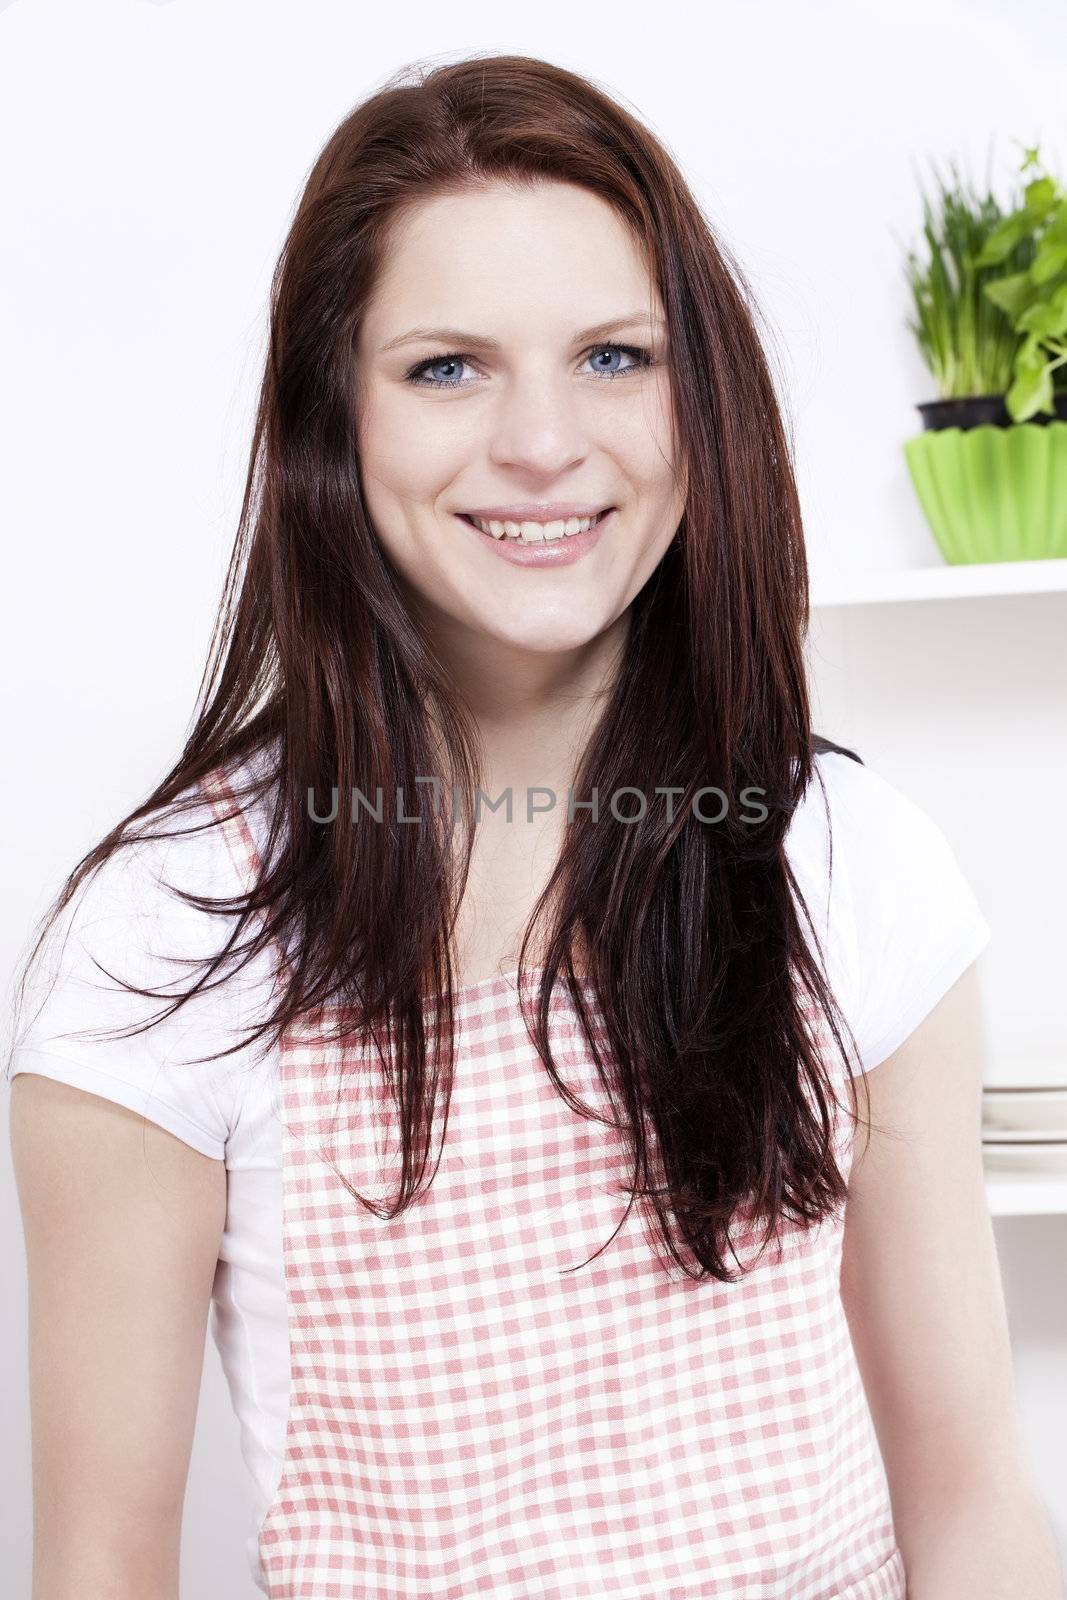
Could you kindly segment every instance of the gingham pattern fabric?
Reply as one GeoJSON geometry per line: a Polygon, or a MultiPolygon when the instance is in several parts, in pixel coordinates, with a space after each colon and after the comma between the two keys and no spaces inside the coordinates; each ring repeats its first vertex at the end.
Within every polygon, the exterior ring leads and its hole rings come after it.
{"type": "MultiPolygon", "coordinates": [[[[455,1080],[441,1162],[428,1192],[392,1221],[375,1216],[348,1192],[337,1173],[371,1198],[393,1193],[395,1141],[383,1142],[385,1098],[372,1056],[358,1042],[316,1043],[316,1019],[306,1018],[281,1041],[277,1066],[283,1122],[283,1244],[291,1355],[290,1406],[283,1473],[258,1535],[264,1583],[272,1600],[464,1600],[475,1595],[504,1600],[780,1600],[905,1600],[906,1585],[877,1444],[838,1292],[843,1215],[807,1231],[794,1227],[754,1265],[758,1233],[735,1234],[737,1258],[751,1269],[733,1285],[666,1272],[637,1203],[617,1234],[627,1201],[630,1160],[620,1132],[575,1113],[556,1090],[526,1033],[515,977],[502,975],[459,991],[455,1080]]],[[[582,1100],[607,1116],[609,1105],[568,995],[556,1000],[551,1037],[563,1077],[582,1100]]],[[[221,824],[247,884],[257,867],[253,835],[242,816],[221,824]]],[[[233,800],[220,772],[205,787],[221,819],[233,800]]],[[[847,1172],[849,1128],[841,1118],[837,1150],[847,1172]]]]}

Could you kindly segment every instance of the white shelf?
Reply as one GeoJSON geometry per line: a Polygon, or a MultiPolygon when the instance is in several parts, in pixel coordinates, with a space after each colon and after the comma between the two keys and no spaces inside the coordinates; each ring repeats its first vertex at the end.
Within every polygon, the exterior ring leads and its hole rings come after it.
{"type": "Polygon", "coordinates": [[[1041,1176],[1019,1175],[998,1172],[986,1174],[986,1192],[991,1214],[995,1216],[1058,1214],[1067,1213],[1067,1176],[1045,1175],[1041,1176]]]}
{"type": "Polygon", "coordinates": [[[854,573],[812,580],[811,607],[823,608],[930,600],[990,597],[1067,591],[1067,559],[1025,561],[960,565],[941,564],[928,567],[854,573]]]}

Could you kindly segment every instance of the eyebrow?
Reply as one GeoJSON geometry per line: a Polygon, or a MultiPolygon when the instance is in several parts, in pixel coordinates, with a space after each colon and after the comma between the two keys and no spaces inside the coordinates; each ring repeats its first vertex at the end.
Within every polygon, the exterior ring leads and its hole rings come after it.
{"type": "MultiPolygon", "coordinates": [[[[380,354],[402,345],[420,340],[444,341],[454,345],[499,352],[499,342],[481,335],[454,328],[438,327],[411,330],[388,341],[379,348],[380,354]]],[[[575,343],[594,340],[614,331],[641,323],[659,328],[667,326],[663,318],[651,315],[645,310],[608,319],[575,335],[575,343]]]]}

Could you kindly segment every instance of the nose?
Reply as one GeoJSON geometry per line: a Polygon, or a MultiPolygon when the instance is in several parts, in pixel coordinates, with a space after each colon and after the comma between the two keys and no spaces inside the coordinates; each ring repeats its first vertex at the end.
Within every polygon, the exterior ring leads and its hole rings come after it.
{"type": "Polygon", "coordinates": [[[537,478],[554,479],[585,459],[589,451],[589,441],[575,396],[550,376],[527,375],[515,379],[502,387],[491,424],[490,455],[494,465],[519,470],[537,478]]]}

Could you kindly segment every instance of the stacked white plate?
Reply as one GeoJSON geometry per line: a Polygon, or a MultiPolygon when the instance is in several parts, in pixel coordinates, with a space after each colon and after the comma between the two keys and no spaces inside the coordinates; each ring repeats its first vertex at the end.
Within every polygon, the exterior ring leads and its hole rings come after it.
{"type": "Polygon", "coordinates": [[[986,1169],[991,1172],[1033,1175],[1067,1175],[1067,1072],[1060,1066],[1057,1070],[1040,1074],[1040,1081],[985,1086],[983,1092],[983,1158],[986,1169]]]}

